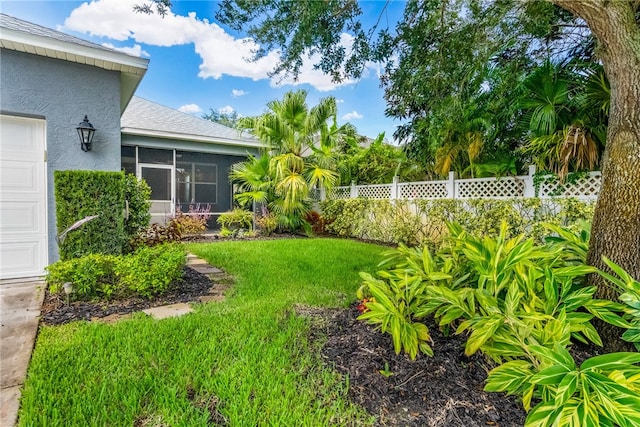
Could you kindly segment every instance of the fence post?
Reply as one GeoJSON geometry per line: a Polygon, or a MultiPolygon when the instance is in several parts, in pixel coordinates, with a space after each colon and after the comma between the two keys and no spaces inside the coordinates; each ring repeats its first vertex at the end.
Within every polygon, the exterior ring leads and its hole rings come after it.
{"type": "Polygon", "coordinates": [[[394,175],[391,187],[390,195],[390,199],[393,200],[397,200],[398,196],[398,185],[399,177],[394,175]]]}
{"type": "Polygon", "coordinates": [[[524,187],[524,192],[523,196],[526,198],[531,198],[536,197],[536,193],[534,181],[534,176],[536,172],[536,165],[529,165],[528,175],[523,177],[524,187]]]}
{"type": "Polygon", "coordinates": [[[326,190],[324,186],[322,186],[321,188],[320,186],[319,197],[320,201],[325,201],[326,199],[326,190]]]}
{"type": "Polygon", "coordinates": [[[352,181],[350,191],[350,198],[357,198],[358,196],[357,188],[355,182],[356,181],[352,181]]]}
{"type": "Polygon", "coordinates": [[[447,183],[447,198],[451,199],[455,199],[456,198],[455,191],[455,186],[456,172],[452,171],[450,171],[447,183]]]}

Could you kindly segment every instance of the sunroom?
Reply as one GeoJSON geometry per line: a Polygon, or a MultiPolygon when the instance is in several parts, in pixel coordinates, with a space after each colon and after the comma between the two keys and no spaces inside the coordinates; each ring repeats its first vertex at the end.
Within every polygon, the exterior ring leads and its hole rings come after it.
{"type": "Polygon", "coordinates": [[[260,145],[257,140],[241,136],[237,130],[183,113],[138,97],[134,97],[122,117],[122,136],[121,159],[122,169],[144,179],[151,188],[151,205],[152,223],[163,223],[178,211],[186,213],[204,209],[212,213],[208,225],[213,226],[218,215],[233,208],[233,189],[229,179],[229,173],[233,164],[244,161],[249,154],[257,155],[260,145]]]}

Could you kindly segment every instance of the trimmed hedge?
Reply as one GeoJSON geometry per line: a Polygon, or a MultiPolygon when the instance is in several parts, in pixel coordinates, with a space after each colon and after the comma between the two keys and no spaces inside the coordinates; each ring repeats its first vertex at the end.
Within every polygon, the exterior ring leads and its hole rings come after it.
{"type": "Polygon", "coordinates": [[[85,300],[100,298],[125,297],[131,295],[150,297],[166,292],[171,283],[181,278],[186,260],[186,253],[182,246],[175,244],[166,244],[153,247],[143,247],[131,254],[118,256],[101,254],[91,254],[78,258],[57,262],[48,266],[46,279],[50,293],[61,293],[65,282],[72,282],[74,289],[74,298],[85,300]]]}
{"type": "Polygon", "coordinates": [[[63,232],[77,221],[89,216],[98,215],[98,217],[84,224],[80,227],[68,233],[59,248],[60,258],[64,260],[80,257],[87,254],[96,253],[116,255],[121,253],[127,239],[124,226],[124,172],[87,171],[69,170],[67,171],[54,171],[54,182],[56,205],[57,226],[58,234],[63,232]]]}
{"type": "Polygon", "coordinates": [[[545,232],[542,223],[552,223],[569,227],[582,220],[591,221],[593,213],[594,203],[585,202],[572,198],[541,199],[537,198],[521,199],[417,200],[413,201],[403,200],[375,200],[363,198],[341,200],[329,200],[321,202],[322,215],[326,223],[325,231],[339,236],[350,237],[397,244],[401,243],[411,246],[423,245],[427,244],[437,246],[448,232],[446,222],[456,222],[473,234],[497,236],[502,221],[506,221],[509,227],[509,236],[526,233],[540,241],[545,232]]]}
{"type": "Polygon", "coordinates": [[[138,179],[134,174],[125,174],[124,179],[124,194],[126,202],[126,211],[128,215],[125,216],[124,229],[127,239],[126,245],[123,252],[133,252],[132,241],[136,240],[137,236],[149,226],[151,217],[150,211],[151,203],[151,190],[149,186],[143,179],[138,179]]]}

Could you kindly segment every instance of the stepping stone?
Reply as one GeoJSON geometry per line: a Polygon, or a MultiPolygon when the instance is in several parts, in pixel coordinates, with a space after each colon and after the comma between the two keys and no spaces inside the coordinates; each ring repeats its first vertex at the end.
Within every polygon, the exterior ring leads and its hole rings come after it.
{"type": "Polygon", "coordinates": [[[197,258],[193,258],[195,259],[191,259],[187,260],[187,264],[191,266],[202,265],[208,265],[207,261],[197,258]]]}
{"type": "Polygon", "coordinates": [[[196,271],[202,274],[204,274],[223,273],[221,272],[223,271],[215,267],[211,266],[207,264],[208,265],[192,265],[191,268],[192,268],[196,271]]]}
{"type": "Polygon", "coordinates": [[[187,303],[177,303],[177,304],[155,307],[149,309],[141,310],[146,314],[158,320],[171,317],[176,317],[184,315],[189,313],[193,311],[192,307],[187,303]]]}

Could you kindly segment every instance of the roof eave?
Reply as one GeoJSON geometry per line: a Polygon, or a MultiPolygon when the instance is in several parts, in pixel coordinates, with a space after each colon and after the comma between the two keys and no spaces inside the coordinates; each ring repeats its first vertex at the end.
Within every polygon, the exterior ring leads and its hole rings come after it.
{"type": "Polygon", "coordinates": [[[170,139],[188,141],[192,141],[208,143],[256,148],[263,148],[263,145],[259,141],[232,139],[221,137],[211,137],[199,135],[182,134],[178,133],[144,129],[140,129],[127,127],[122,127],[121,133],[130,135],[139,136],[153,137],[165,139],[170,139]]]}

